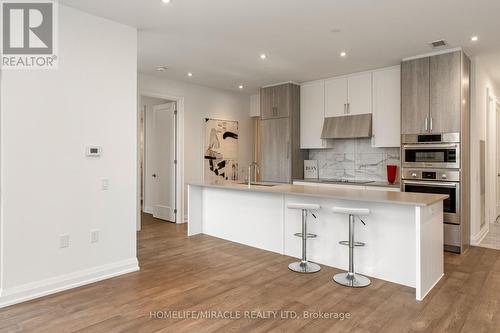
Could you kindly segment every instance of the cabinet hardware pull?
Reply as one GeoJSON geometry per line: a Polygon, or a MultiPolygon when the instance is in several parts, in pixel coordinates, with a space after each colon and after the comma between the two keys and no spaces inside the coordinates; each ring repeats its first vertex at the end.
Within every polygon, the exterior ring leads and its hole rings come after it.
{"type": "Polygon", "coordinates": [[[433,117],[430,117],[430,131],[433,131],[433,117]]]}
{"type": "Polygon", "coordinates": [[[347,105],[348,104],[344,103],[344,114],[348,113],[347,112],[347,105]]]}
{"type": "Polygon", "coordinates": [[[350,114],[350,103],[347,103],[347,114],[350,114]]]}
{"type": "Polygon", "coordinates": [[[425,120],[425,130],[427,133],[428,129],[428,117],[426,117],[425,120]]]}

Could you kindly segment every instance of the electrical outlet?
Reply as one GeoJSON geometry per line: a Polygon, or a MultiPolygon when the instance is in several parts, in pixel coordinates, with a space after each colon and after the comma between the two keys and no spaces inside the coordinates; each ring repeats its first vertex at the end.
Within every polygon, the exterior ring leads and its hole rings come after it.
{"type": "Polygon", "coordinates": [[[91,243],[98,243],[99,241],[99,231],[97,230],[92,230],[91,232],[90,239],[91,243]]]}
{"type": "Polygon", "coordinates": [[[69,235],[61,235],[60,238],[60,248],[68,248],[69,246],[69,235]]]}

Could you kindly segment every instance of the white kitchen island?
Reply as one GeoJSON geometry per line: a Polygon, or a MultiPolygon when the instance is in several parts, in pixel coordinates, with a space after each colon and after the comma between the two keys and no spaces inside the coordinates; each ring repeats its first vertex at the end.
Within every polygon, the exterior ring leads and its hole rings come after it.
{"type": "MultiPolygon", "coordinates": [[[[355,269],[358,273],[415,288],[417,300],[422,300],[443,276],[443,201],[446,195],[389,192],[349,189],[336,189],[301,185],[251,186],[240,184],[217,184],[193,183],[188,185],[188,235],[204,234],[297,258],[301,257],[301,240],[293,235],[301,230],[301,211],[286,209],[287,203],[317,203],[321,205],[316,219],[309,215],[308,231],[319,236],[315,239],[308,240],[308,260],[344,270],[348,268],[348,247],[340,245],[339,241],[348,240],[348,216],[331,213],[331,206],[370,208],[371,214],[363,218],[367,225],[356,222],[356,241],[364,242],[367,246],[355,249],[355,269]]],[[[285,264],[282,270],[289,270],[285,264]]]]}

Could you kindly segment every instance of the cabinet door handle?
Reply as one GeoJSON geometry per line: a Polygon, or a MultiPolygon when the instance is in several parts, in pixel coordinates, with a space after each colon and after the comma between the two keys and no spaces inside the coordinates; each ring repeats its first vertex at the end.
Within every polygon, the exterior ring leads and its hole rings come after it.
{"type": "Polygon", "coordinates": [[[344,114],[347,114],[347,105],[345,102],[344,107],[344,114]]]}
{"type": "Polygon", "coordinates": [[[434,118],[430,117],[430,131],[433,131],[433,119],[434,118]]]}
{"type": "Polygon", "coordinates": [[[427,133],[428,129],[428,117],[426,117],[425,120],[425,130],[427,133]]]}
{"type": "Polygon", "coordinates": [[[350,114],[350,103],[347,103],[347,114],[350,114]]]}

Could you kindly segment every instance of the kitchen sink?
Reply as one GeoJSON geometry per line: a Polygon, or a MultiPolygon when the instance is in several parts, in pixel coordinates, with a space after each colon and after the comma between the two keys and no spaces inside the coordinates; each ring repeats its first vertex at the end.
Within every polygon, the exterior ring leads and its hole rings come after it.
{"type": "MultiPolygon", "coordinates": [[[[259,182],[251,182],[250,185],[253,186],[260,186],[271,187],[279,185],[277,184],[271,183],[259,182]]],[[[237,184],[245,185],[248,185],[248,182],[241,182],[237,184]]]]}
{"type": "Polygon", "coordinates": [[[351,184],[356,185],[360,185],[372,183],[375,181],[362,180],[346,179],[324,179],[319,182],[329,184],[327,183],[336,184],[344,184],[348,185],[351,184]]]}

